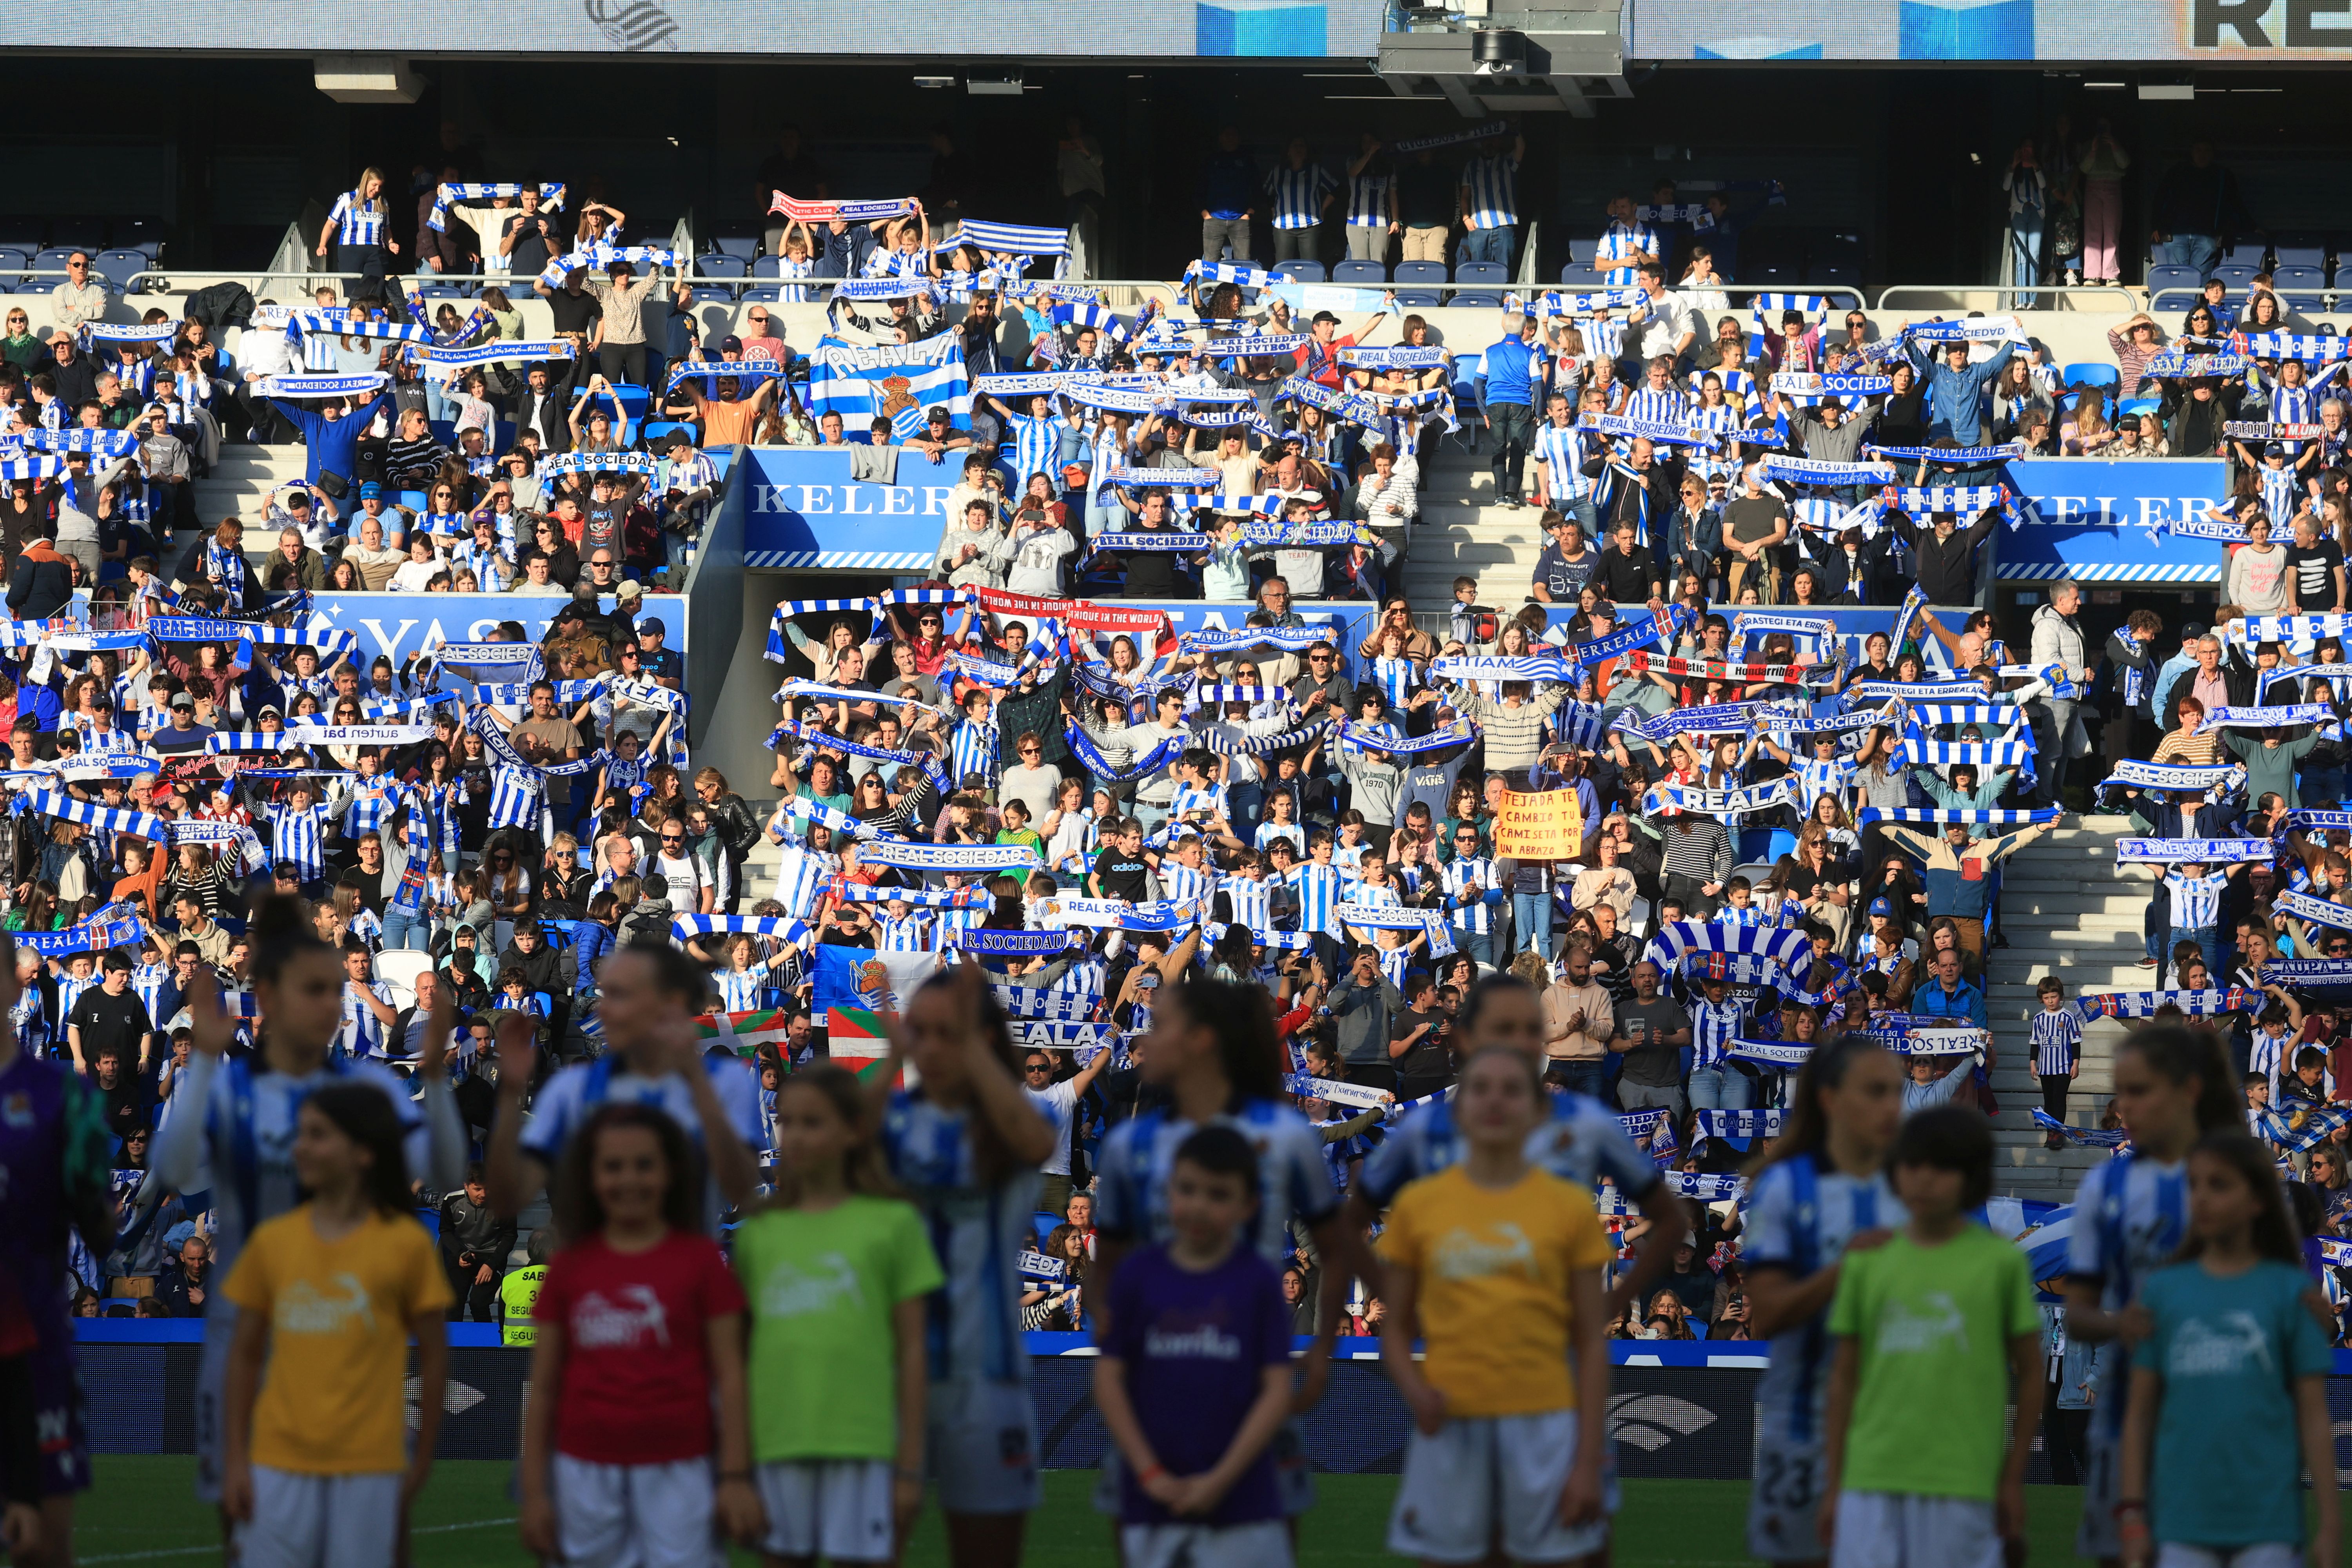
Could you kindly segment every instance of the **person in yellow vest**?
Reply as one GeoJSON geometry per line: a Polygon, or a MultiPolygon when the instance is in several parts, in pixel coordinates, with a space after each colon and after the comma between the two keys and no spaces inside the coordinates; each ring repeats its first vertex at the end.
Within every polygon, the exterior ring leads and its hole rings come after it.
{"type": "Polygon", "coordinates": [[[546,1261],[551,1247],[551,1226],[542,1226],[534,1231],[527,1246],[527,1266],[509,1271],[499,1282],[498,1294],[503,1346],[532,1346],[537,1336],[530,1314],[548,1272],[546,1261]]]}

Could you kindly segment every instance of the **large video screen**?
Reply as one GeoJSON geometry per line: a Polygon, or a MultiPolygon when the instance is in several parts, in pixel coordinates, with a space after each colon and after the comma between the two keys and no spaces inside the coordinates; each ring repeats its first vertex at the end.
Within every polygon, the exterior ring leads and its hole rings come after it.
{"type": "Polygon", "coordinates": [[[226,8],[211,0],[152,0],[140,5],[82,10],[32,5],[0,14],[0,45],[28,48],[203,50],[415,55],[516,52],[885,56],[922,53],[925,43],[956,51],[980,42],[990,56],[1025,58],[1368,58],[1376,52],[1383,12],[1381,0],[994,0],[982,7],[917,3],[880,7],[850,0],[801,0],[785,7],[743,0],[510,0],[490,8],[446,4],[390,7],[373,0],[270,0],[226,8]]]}
{"type": "Polygon", "coordinates": [[[1791,0],[1769,8],[1725,7],[1715,0],[1628,0],[1628,56],[1639,59],[2120,62],[2240,63],[2352,60],[2352,0],[1791,0]]]}

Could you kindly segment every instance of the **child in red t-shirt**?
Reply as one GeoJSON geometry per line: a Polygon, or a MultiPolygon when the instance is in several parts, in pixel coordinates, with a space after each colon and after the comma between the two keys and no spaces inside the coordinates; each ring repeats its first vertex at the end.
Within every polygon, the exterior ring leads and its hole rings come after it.
{"type": "Polygon", "coordinates": [[[638,1562],[654,1568],[708,1563],[715,1517],[730,1537],[750,1545],[761,1530],[761,1509],[751,1479],[745,1372],[744,1296],[720,1249],[698,1231],[699,1192],[683,1131],[661,1110],[635,1104],[609,1104],[595,1113],[565,1151],[557,1219],[568,1244],[553,1259],[534,1306],[533,1397],[525,1421],[520,1537],[535,1556],[573,1563],[638,1562]]]}

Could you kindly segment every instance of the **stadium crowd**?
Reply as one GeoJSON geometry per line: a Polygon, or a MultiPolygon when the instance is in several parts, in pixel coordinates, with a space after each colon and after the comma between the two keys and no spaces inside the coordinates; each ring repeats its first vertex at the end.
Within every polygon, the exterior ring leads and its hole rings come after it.
{"type": "MultiPolygon", "coordinates": [[[[2063,384],[2011,319],[1829,324],[1820,300],[1724,316],[1703,242],[1675,286],[1634,209],[1601,290],[1507,300],[1496,341],[1465,367],[1411,314],[1390,349],[1326,310],[1300,325],[1253,263],[1240,184],[1203,221],[1245,226],[1187,274],[1181,304],[1121,316],[1077,283],[1022,284],[1037,231],[936,233],[918,201],[866,220],[778,200],[786,258],[870,241],[807,363],[748,300],[739,334],[650,352],[638,310],[679,258],[619,243],[625,214],[592,201],[567,244],[543,220],[540,188],[444,188],[554,308],[555,337],[528,342],[504,293],[453,303],[383,285],[294,309],[247,300],[237,363],[195,316],[0,344],[11,616],[0,694],[15,812],[0,841],[18,1049],[81,1076],[110,1217],[72,1258],[73,1311],[199,1316],[274,1199],[235,1192],[236,1075],[296,1076],[271,1056],[289,963],[332,966],[307,1071],[355,1063],[391,1090],[413,1146],[387,1205],[433,1209],[439,1245],[408,1298],[417,1314],[499,1321],[522,1343],[593,1275],[559,1242],[643,1222],[579,1151],[640,1134],[665,1160],[677,1228],[732,1223],[738,1264],[775,1245],[755,1201],[863,1179],[809,1152],[830,1116],[849,1147],[867,1115],[893,1175],[940,1216],[929,1243],[893,1209],[848,1211],[908,1300],[983,1268],[1019,1285],[959,1311],[944,1356],[969,1372],[1025,1328],[1105,1332],[1112,1363],[1151,1358],[1131,1319],[1183,1283],[1143,1242],[1213,1253],[1169,1206],[1182,1169],[1250,1190],[1252,1248],[1281,1275],[1268,1343],[1296,1332],[1389,1338],[1445,1173],[1513,1152],[1447,1096],[1524,1110],[1544,1169],[1596,1191],[1600,1223],[1573,1255],[1607,1273],[1606,1333],[1649,1339],[1762,1339],[1756,1279],[1805,1271],[1762,1150],[1825,1147],[1808,1064],[1883,1051],[1898,1062],[1888,1101],[1926,1127],[1910,1166],[1988,1171],[1956,1106],[1993,1113],[1992,977],[2039,982],[2029,1033],[2048,1142],[2153,1151],[2101,1167],[2120,1188],[2188,1142],[2070,1099],[2088,1022],[2151,1020],[2153,1069],[2228,1099],[2281,1172],[2346,1340],[2335,1242],[2352,1242],[2352,816],[2344,804],[2346,496],[2341,338],[2288,334],[2272,296],[2117,328],[2117,382],[2063,384]],[[780,604],[768,653],[782,668],[767,810],[690,755],[681,662],[645,594],[677,590],[738,447],[850,443],[879,460],[961,466],[933,574],[877,596],[780,604]],[[2013,650],[1975,601],[1979,542],[2020,506],[2000,467],[2027,452],[2205,455],[2237,458],[2233,502],[2186,527],[2226,552],[2228,592],[2212,625],[2084,633],[2080,588],[2057,582],[2013,650]],[[2151,867],[2145,993],[2080,995],[2003,952],[1999,868],[2073,809],[2132,814],[2117,860],[2151,867]],[[1489,445],[1499,504],[1538,506],[1549,541],[1520,605],[1420,605],[1391,591],[1446,443],[1489,445]],[[566,596],[547,627],[374,660],[310,619],[311,595],[361,588],[566,596]],[[276,550],[257,565],[238,519],[196,519],[186,488],[224,443],[302,438],[308,472],[254,520],[276,550]],[[970,409],[908,395],[856,432],[818,391],[843,350],[899,364],[944,338],[971,375],[970,409]],[[1178,634],[1155,600],[1247,604],[1232,630],[1178,634]],[[1230,1100],[1263,1127],[1255,1153],[1200,1142],[1230,1100]],[[1815,609],[1843,603],[1895,612],[1854,648],[1815,609]],[[1566,853],[1515,848],[1533,799],[1566,853]]],[[[321,235],[349,272],[382,262],[381,179],[370,172],[321,235]]],[[[906,1467],[830,1510],[904,1522],[906,1467]]],[[[699,1255],[677,1260],[708,1317],[743,1307],[699,1255]]],[[[523,1483],[527,1532],[548,1498],[533,1465],[561,1436],[535,1416],[523,1483]]],[[[1134,1489],[1173,1507],[1108,1409],[1134,1489]]],[[[360,1204],[366,1181],[320,1166],[302,1184],[360,1204]]],[[[950,1515],[1000,1516],[967,1485],[942,1492],[950,1515]]],[[[331,1099],[320,1111],[364,1145],[367,1116],[331,1099]]],[[[809,1513],[760,1483],[770,1519],[809,1513]]]]}

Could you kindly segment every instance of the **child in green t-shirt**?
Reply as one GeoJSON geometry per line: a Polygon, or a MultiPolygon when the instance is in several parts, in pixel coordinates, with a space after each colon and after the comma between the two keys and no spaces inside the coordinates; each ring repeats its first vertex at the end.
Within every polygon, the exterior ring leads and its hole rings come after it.
{"type": "Polygon", "coordinates": [[[923,1300],[945,1278],[915,1208],[894,1197],[866,1125],[859,1081],[842,1068],[823,1065],[785,1077],[775,1105],[776,1142],[781,1163],[774,1201],[736,1230],[735,1264],[751,1307],[749,1378],[752,1451],[768,1525],[761,1547],[769,1559],[861,1563],[895,1561],[923,1496],[926,1390],[923,1300]]]}
{"type": "Polygon", "coordinates": [[[2159,1554],[2168,1563],[2183,1547],[2198,1561],[2294,1562],[2305,1535],[2304,1472],[2326,1479],[2312,1490],[2317,1521],[2309,1561],[2330,1565],[2340,1562],[2340,1505],[2326,1384],[2331,1350],[2305,1300],[2315,1289],[2269,1150],[2250,1135],[2226,1129],[2206,1134],[2187,1157],[2189,1237],[2178,1263],[2149,1274],[2137,1301],[2151,1328],[2136,1344],[2122,1441],[2116,1515],[2125,1561],[2137,1568],[2159,1554]]]}
{"type": "Polygon", "coordinates": [[[1003,801],[999,808],[1001,826],[995,839],[996,844],[1024,846],[1037,853],[1042,861],[1044,854],[1044,840],[1038,833],[1029,826],[1031,815],[1025,802],[1016,799],[1003,801]]]}
{"type": "Polygon", "coordinates": [[[2043,1390],[2040,1319],[2025,1253],[1966,1216],[1990,1196],[1994,1143],[1989,1121],[1974,1109],[1946,1106],[1921,1112],[1906,1122],[1892,1152],[1893,1183],[1910,1221],[1880,1247],[1846,1251],[1828,1326],[1839,1342],[1830,1387],[1819,1531],[1836,1568],[1943,1563],[1971,1564],[2000,1562],[2000,1542],[2021,1541],[2024,1527],[2023,1467],[2037,1426],[2043,1390]],[[2016,1414],[2013,1436],[2003,1439],[2012,1377],[2016,1414]]]}

